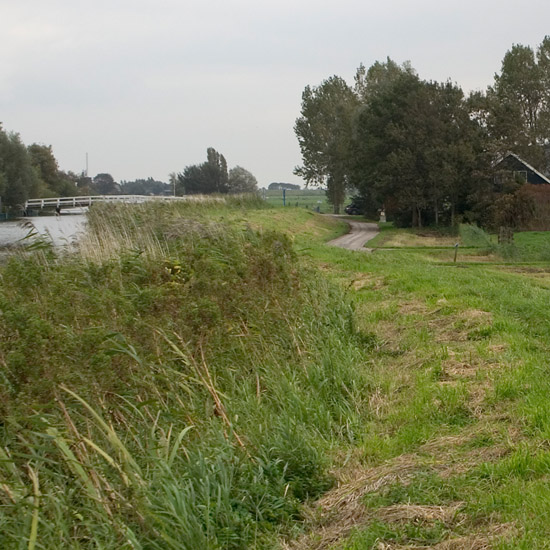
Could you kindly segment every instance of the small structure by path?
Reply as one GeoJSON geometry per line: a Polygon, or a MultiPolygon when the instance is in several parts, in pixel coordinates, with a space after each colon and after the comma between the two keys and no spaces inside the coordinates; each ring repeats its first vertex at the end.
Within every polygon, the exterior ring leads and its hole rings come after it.
{"type": "Polygon", "coordinates": [[[373,239],[378,234],[379,230],[377,223],[354,221],[347,219],[344,220],[350,227],[350,231],[348,233],[328,242],[327,245],[336,246],[351,250],[360,250],[368,252],[372,252],[372,249],[364,248],[366,243],[373,239]]]}

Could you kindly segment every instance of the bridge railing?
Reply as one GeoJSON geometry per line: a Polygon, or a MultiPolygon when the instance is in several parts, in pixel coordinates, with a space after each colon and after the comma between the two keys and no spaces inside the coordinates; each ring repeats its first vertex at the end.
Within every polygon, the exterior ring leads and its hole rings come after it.
{"type": "Polygon", "coordinates": [[[95,195],[93,196],[57,197],[33,199],[28,199],[25,203],[25,209],[41,208],[53,206],[54,207],[76,207],[91,206],[91,204],[98,202],[121,202],[138,204],[150,201],[172,201],[187,200],[189,196],[158,196],[136,195],[95,195]]]}

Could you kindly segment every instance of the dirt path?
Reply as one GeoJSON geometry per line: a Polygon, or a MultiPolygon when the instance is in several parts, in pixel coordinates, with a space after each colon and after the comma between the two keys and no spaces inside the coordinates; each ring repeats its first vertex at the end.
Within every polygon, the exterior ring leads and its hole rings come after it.
{"type": "Polygon", "coordinates": [[[375,223],[353,221],[346,219],[345,222],[349,224],[350,228],[350,232],[327,243],[332,246],[336,246],[351,250],[357,250],[370,251],[372,250],[364,247],[366,243],[374,238],[379,233],[378,225],[375,223]]]}

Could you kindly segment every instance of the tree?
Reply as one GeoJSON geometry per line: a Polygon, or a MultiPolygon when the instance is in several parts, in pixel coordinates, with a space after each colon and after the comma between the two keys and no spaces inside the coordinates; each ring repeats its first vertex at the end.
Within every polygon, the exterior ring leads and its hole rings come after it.
{"type": "Polygon", "coordinates": [[[199,194],[228,193],[229,176],[227,168],[227,163],[223,155],[219,154],[215,149],[211,147],[207,149],[207,161],[199,165],[191,165],[186,167],[183,172],[177,175],[176,190],[176,194],[199,194]]]}
{"type": "Polygon", "coordinates": [[[228,178],[229,180],[227,163],[225,157],[219,153],[214,148],[210,147],[207,150],[207,162],[209,170],[216,193],[224,193],[228,191],[228,178]]]}
{"type": "Polygon", "coordinates": [[[183,173],[179,173],[177,179],[176,194],[180,195],[203,194],[210,194],[218,192],[216,183],[217,173],[207,162],[200,165],[192,165],[188,166],[184,169],[183,173]]]}
{"type": "Polygon", "coordinates": [[[41,145],[35,143],[27,147],[31,159],[31,163],[42,183],[40,194],[41,197],[50,196],[73,196],[77,194],[76,180],[72,175],[59,170],[58,164],[51,146],[41,145]]]}
{"type": "Polygon", "coordinates": [[[172,193],[172,187],[167,183],[153,179],[150,177],[146,179],[139,179],[132,181],[125,181],[121,182],[120,187],[122,193],[132,195],[163,195],[172,193]]]}
{"type": "Polygon", "coordinates": [[[75,196],[79,194],[79,190],[77,186],[78,178],[75,173],[69,172],[59,171],[59,179],[58,183],[56,187],[59,196],[75,196]]]}
{"type": "Polygon", "coordinates": [[[6,189],[6,180],[5,176],[1,171],[0,174],[0,213],[3,205],[2,202],[6,189]]]}
{"type": "Polygon", "coordinates": [[[111,195],[116,194],[120,192],[120,187],[115,181],[111,174],[107,173],[101,173],[96,175],[93,179],[93,187],[98,194],[103,195],[111,195]]]}
{"type": "Polygon", "coordinates": [[[175,196],[176,196],[177,178],[177,173],[173,172],[172,171],[169,175],[169,184],[171,191],[171,193],[175,196]]]}
{"type": "Polygon", "coordinates": [[[27,199],[39,196],[40,188],[40,179],[32,165],[30,156],[25,146],[17,133],[5,133],[0,124],[0,188],[2,205],[12,208],[21,208],[27,199]]]}
{"type": "Polygon", "coordinates": [[[385,63],[377,61],[367,70],[362,63],[357,70],[354,78],[355,82],[354,90],[359,99],[363,104],[367,104],[375,95],[383,93],[400,77],[404,74],[415,76],[416,72],[408,61],[400,65],[394,61],[388,56],[385,63]]]}
{"type": "Polygon", "coordinates": [[[358,102],[356,95],[342,78],[334,76],[322,82],[317,88],[306,87],[302,95],[301,115],[296,121],[294,129],[301,149],[303,165],[295,168],[294,173],[304,178],[307,185],[319,185],[327,187],[327,196],[333,207],[335,213],[339,213],[346,196],[346,191],[350,184],[351,160],[352,121],[358,102]]]}
{"type": "Polygon", "coordinates": [[[271,190],[284,190],[282,189],[291,190],[299,190],[301,185],[282,182],[273,182],[269,184],[268,189],[271,190]]]}
{"type": "Polygon", "coordinates": [[[445,204],[450,215],[450,224],[454,225],[457,210],[462,212],[466,207],[475,178],[474,173],[479,172],[484,158],[483,151],[485,144],[482,133],[478,125],[471,117],[468,103],[461,88],[450,82],[442,84],[430,83],[430,104],[433,108],[432,115],[435,119],[431,127],[431,134],[427,142],[427,158],[429,165],[429,191],[434,214],[434,222],[439,224],[439,211],[445,204]]]}
{"type": "Polygon", "coordinates": [[[493,87],[489,87],[485,96],[478,97],[478,104],[484,103],[484,118],[490,138],[495,142],[493,149],[502,154],[512,150],[540,170],[547,170],[544,147],[550,139],[550,36],[546,36],[535,52],[530,46],[515,45],[504,55],[500,74],[495,74],[493,87]]]}
{"type": "Polygon", "coordinates": [[[47,188],[56,193],[56,188],[59,182],[59,170],[57,161],[54,156],[51,146],[40,145],[35,143],[27,147],[30,156],[31,162],[41,180],[47,188]]]}
{"type": "Polygon", "coordinates": [[[416,226],[422,226],[427,212],[431,209],[435,223],[440,223],[439,215],[444,204],[448,205],[450,218],[454,218],[455,208],[459,201],[465,198],[473,167],[476,126],[471,120],[461,89],[451,83],[441,84],[419,80],[417,75],[409,71],[402,71],[383,87],[370,95],[368,103],[357,116],[355,136],[355,177],[363,197],[377,197],[381,203],[394,203],[396,212],[402,223],[411,223],[416,226]]]}
{"type": "Polygon", "coordinates": [[[229,176],[228,183],[229,193],[252,193],[258,191],[257,180],[253,174],[241,166],[236,166],[229,170],[229,176]]]}

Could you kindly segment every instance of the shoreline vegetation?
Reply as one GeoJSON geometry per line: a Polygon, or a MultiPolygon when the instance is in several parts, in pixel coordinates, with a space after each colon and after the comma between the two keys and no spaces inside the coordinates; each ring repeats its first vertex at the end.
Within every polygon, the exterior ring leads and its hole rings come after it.
{"type": "Polygon", "coordinates": [[[361,370],[363,344],[354,331],[352,305],[337,286],[317,277],[313,269],[301,263],[287,235],[247,223],[246,212],[262,204],[252,199],[228,199],[226,207],[213,203],[129,206],[104,205],[90,210],[88,235],[79,241],[79,252],[59,256],[47,241],[35,243],[33,254],[14,255],[0,271],[0,359],[2,427],[0,433],[0,541],[3,548],[33,547],[54,548],[225,548],[268,547],[280,532],[288,532],[300,514],[301,502],[317,497],[330,486],[329,449],[352,441],[361,423],[359,403],[367,393],[361,370]]]}
{"type": "Polygon", "coordinates": [[[269,548],[355,550],[387,548],[469,548],[530,549],[547,547],[550,408],[547,370],[550,315],[548,307],[550,240],[546,233],[517,234],[509,258],[487,235],[465,227],[459,235],[382,228],[375,253],[364,255],[323,245],[344,231],[345,222],[301,208],[272,209],[256,198],[231,197],[224,204],[96,205],[89,212],[89,230],[74,253],[59,253],[46,239],[36,242],[32,253],[14,254],[0,270],[0,547],[5,548],[265,549],[269,548]],[[465,247],[456,264],[449,259],[455,238],[465,247]]]}

